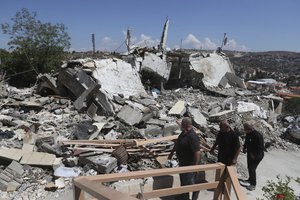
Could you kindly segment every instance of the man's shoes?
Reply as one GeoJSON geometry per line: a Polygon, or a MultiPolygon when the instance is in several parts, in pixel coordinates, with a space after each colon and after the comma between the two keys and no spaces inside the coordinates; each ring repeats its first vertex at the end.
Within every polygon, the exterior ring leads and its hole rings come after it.
{"type": "Polygon", "coordinates": [[[249,180],[250,179],[239,179],[238,178],[239,182],[244,183],[250,183],[249,180]]]}
{"type": "Polygon", "coordinates": [[[252,191],[256,189],[256,186],[254,185],[250,185],[245,188],[248,189],[250,191],[252,191]]]}
{"type": "Polygon", "coordinates": [[[240,183],[241,186],[246,188],[252,184],[249,183],[240,183]]]}

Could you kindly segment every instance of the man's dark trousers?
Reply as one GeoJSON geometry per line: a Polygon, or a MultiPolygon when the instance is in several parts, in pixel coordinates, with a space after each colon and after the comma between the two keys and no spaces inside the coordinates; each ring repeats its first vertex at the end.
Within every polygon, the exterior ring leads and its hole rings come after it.
{"type": "Polygon", "coordinates": [[[247,159],[248,170],[249,176],[249,181],[251,185],[256,185],[256,170],[258,166],[262,159],[263,158],[256,159],[252,159],[249,154],[248,152],[247,159]]]}
{"type": "MultiPolygon", "coordinates": [[[[199,172],[198,176],[196,176],[196,173],[187,173],[179,174],[180,178],[181,186],[197,184],[206,182],[205,179],[205,172],[199,172]]],[[[189,200],[189,193],[184,193],[179,196],[178,200],[189,200]]],[[[194,191],[192,195],[192,200],[197,200],[199,195],[200,191],[194,191]]]]}

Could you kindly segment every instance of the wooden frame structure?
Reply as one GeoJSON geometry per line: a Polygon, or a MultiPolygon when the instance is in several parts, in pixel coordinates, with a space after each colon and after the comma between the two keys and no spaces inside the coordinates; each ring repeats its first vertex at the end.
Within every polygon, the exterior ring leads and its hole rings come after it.
{"type": "Polygon", "coordinates": [[[96,199],[103,200],[129,200],[148,199],[169,196],[190,192],[210,189],[214,190],[214,200],[230,200],[232,195],[231,191],[233,187],[235,199],[240,200],[246,200],[246,199],[242,191],[236,175],[235,168],[231,166],[226,167],[221,163],[216,163],[214,164],[198,165],[174,168],[155,169],[151,170],[130,172],[91,176],[87,177],[84,176],[75,178],[73,181],[74,200],[85,200],[84,192],[88,193],[96,199]],[[216,178],[214,182],[203,183],[172,188],[158,189],[140,194],[127,194],[105,186],[101,183],[123,180],[136,179],[151,177],[156,177],[174,174],[203,171],[209,171],[213,169],[216,173],[216,178]]]}

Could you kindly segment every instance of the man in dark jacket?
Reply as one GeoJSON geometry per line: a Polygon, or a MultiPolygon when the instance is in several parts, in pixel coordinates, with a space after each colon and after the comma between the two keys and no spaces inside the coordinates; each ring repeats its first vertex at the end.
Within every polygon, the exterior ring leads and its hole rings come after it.
{"type": "Polygon", "coordinates": [[[245,154],[247,151],[247,163],[248,167],[249,179],[244,182],[250,182],[250,185],[246,186],[247,189],[251,191],[256,189],[256,170],[259,164],[263,158],[264,156],[264,142],[262,134],[255,130],[251,124],[245,123],[244,126],[244,130],[246,134],[246,136],[244,146],[244,150],[245,154]]]}
{"type": "MultiPolygon", "coordinates": [[[[199,137],[198,137],[193,129],[192,123],[192,119],[187,117],[182,120],[181,126],[182,132],[178,137],[173,149],[168,157],[169,161],[172,157],[175,150],[179,162],[179,166],[185,166],[196,165],[200,164],[200,142],[199,137]]],[[[199,177],[199,173],[182,173],[184,174],[180,174],[179,173],[180,177],[181,186],[188,185],[196,184],[201,182],[200,178],[199,177]]],[[[182,200],[189,200],[189,193],[185,193],[181,195],[180,195],[179,199],[182,200]]],[[[192,200],[196,200],[198,199],[199,191],[195,192],[193,192],[192,199],[192,200]]]]}
{"type": "Polygon", "coordinates": [[[236,164],[238,155],[239,155],[240,151],[240,146],[239,137],[231,128],[226,120],[222,120],[219,125],[220,127],[220,131],[212,148],[211,147],[211,152],[213,152],[216,147],[217,145],[218,147],[218,162],[222,162],[224,164],[228,166],[236,164]]]}

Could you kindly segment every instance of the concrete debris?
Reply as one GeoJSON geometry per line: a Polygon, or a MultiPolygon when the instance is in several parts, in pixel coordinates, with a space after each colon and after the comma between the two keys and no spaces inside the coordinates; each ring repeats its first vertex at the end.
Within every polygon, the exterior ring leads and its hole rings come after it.
{"type": "Polygon", "coordinates": [[[142,112],[139,110],[138,110],[126,105],[121,110],[117,115],[117,117],[125,123],[132,126],[133,125],[137,124],[142,120],[143,116],[142,112]]]}
{"type": "Polygon", "coordinates": [[[83,165],[89,165],[95,170],[99,173],[104,174],[110,173],[116,166],[117,168],[117,159],[108,154],[102,154],[98,155],[93,153],[84,153],[86,154],[81,154],[79,158],[79,162],[83,165]]]}
{"type": "Polygon", "coordinates": [[[202,80],[205,85],[210,86],[217,87],[222,78],[227,72],[234,73],[234,71],[229,60],[225,57],[219,54],[215,53],[210,53],[212,54],[208,54],[205,58],[203,55],[197,54],[191,54],[189,58],[190,66],[193,69],[197,72],[203,74],[203,78],[202,80]]]}
{"type": "Polygon", "coordinates": [[[56,157],[55,155],[46,153],[37,152],[27,151],[28,150],[15,149],[11,148],[13,149],[0,149],[0,158],[11,160],[20,161],[21,164],[33,165],[44,166],[51,166],[54,164],[56,157]]]}
{"type": "Polygon", "coordinates": [[[175,115],[182,116],[186,111],[186,102],[184,101],[180,101],[182,100],[179,101],[172,107],[168,113],[170,115],[175,115]]]}
{"type": "Polygon", "coordinates": [[[162,57],[154,53],[146,52],[144,56],[143,60],[141,63],[141,70],[143,74],[143,71],[155,73],[163,79],[168,80],[170,75],[171,67],[166,61],[165,59],[161,58],[162,57]]]}
{"type": "Polygon", "coordinates": [[[93,77],[97,80],[100,85],[101,83],[101,88],[105,91],[110,95],[115,95],[122,94],[127,97],[134,95],[138,95],[142,93],[146,93],[142,84],[137,70],[128,63],[122,60],[114,58],[114,59],[95,60],[96,68],[93,72],[93,77]]]}
{"type": "Polygon", "coordinates": [[[189,112],[191,117],[192,117],[194,126],[198,128],[205,127],[207,126],[207,121],[205,116],[201,113],[199,109],[195,108],[189,108],[188,111],[189,112]]]}
{"type": "Polygon", "coordinates": [[[75,177],[79,176],[80,172],[81,171],[75,168],[66,167],[62,166],[60,166],[54,170],[54,175],[57,177],[64,177],[66,178],[75,177]]]}
{"type": "Polygon", "coordinates": [[[237,87],[244,89],[246,89],[246,86],[244,81],[233,73],[229,72],[225,72],[227,73],[223,76],[218,85],[224,88],[229,84],[230,86],[237,87]]]}
{"type": "Polygon", "coordinates": [[[17,190],[21,185],[23,181],[22,176],[22,175],[24,172],[22,165],[15,161],[12,161],[10,165],[7,166],[5,170],[3,170],[0,174],[0,190],[3,191],[12,192],[17,190]]]}
{"type": "MultiPolygon", "coordinates": [[[[166,51],[164,38],[162,42],[160,49],[137,48],[129,47],[129,55],[121,56],[122,60],[109,55],[102,59],[79,59],[68,61],[57,74],[43,74],[38,76],[38,83],[35,87],[20,89],[1,83],[0,105],[0,187],[2,191],[0,197],[20,199],[42,199],[49,193],[43,190],[55,191],[66,190],[72,186],[71,177],[144,170],[165,167],[167,157],[174,145],[174,141],[181,132],[179,123],[184,116],[192,116],[194,128],[200,139],[202,149],[208,151],[220,130],[218,123],[225,118],[232,128],[244,137],[243,122],[255,123],[255,128],[263,134],[266,144],[266,148],[299,149],[300,139],[299,128],[300,116],[286,111],[286,98],[297,97],[290,95],[279,97],[279,91],[290,94],[283,86],[269,80],[260,80],[258,85],[249,80],[246,84],[235,73],[227,56],[223,52],[214,53],[198,52],[186,50],[174,51],[166,51]],[[12,197],[7,191],[25,190],[29,195],[12,197]]],[[[133,190],[139,182],[114,183],[113,187],[133,190]]],[[[208,162],[215,162],[217,158],[208,152],[208,162]]],[[[176,165],[175,159],[171,164],[176,165]]]]}
{"type": "Polygon", "coordinates": [[[259,117],[263,119],[267,119],[267,111],[263,109],[259,106],[253,103],[249,102],[236,102],[238,103],[237,112],[241,113],[244,112],[252,112],[252,113],[254,117],[259,117]]]}

